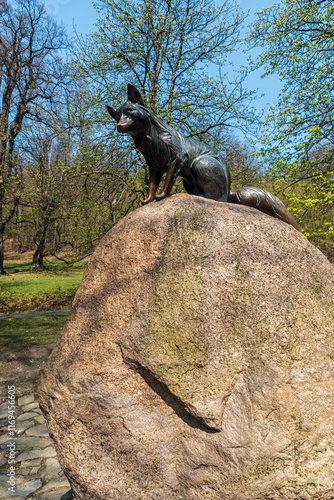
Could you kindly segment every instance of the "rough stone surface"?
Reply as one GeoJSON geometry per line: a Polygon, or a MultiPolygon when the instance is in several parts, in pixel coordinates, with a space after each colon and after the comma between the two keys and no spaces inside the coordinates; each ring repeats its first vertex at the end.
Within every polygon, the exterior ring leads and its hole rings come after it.
{"type": "Polygon", "coordinates": [[[37,423],[42,424],[46,421],[45,420],[43,416],[42,415],[38,417],[37,417],[34,419],[37,423]]]}
{"type": "Polygon", "coordinates": [[[34,426],[34,422],[30,420],[26,420],[24,421],[18,422],[16,425],[16,432],[18,435],[22,434],[28,429],[33,426],[34,426]]]}
{"type": "Polygon", "coordinates": [[[7,405],[3,407],[5,408],[1,408],[0,411],[0,418],[1,420],[6,418],[8,415],[8,403],[5,404],[7,405]]]}
{"type": "Polygon", "coordinates": [[[62,500],[64,494],[66,494],[66,488],[68,488],[68,486],[60,488],[54,491],[50,491],[44,492],[41,489],[41,493],[34,494],[32,497],[33,500],[62,500]]]}
{"type": "Polygon", "coordinates": [[[61,474],[62,473],[58,460],[55,458],[51,458],[46,460],[45,467],[42,472],[42,476],[47,479],[56,477],[56,476],[61,474]]]}
{"type": "Polygon", "coordinates": [[[50,436],[44,437],[37,437],[29,436],[25,436],[20,438],[20,450],[23,451],[39,448],[37,449],[43,449],[53,445],[53,443],[49,437],[50,436]]]}
{"type": "Polygon", "coordinates": [[[31,494],[37,490],[42,486],[42,482],[38,479],[37,480],[33,480],[21,485],[15,489],[15,496],[18,497],[23,498],[27,498],[27,496],[31,494]]]}
{"type": "Polygon", "coordinates": [[[34,398],[34,394],[32,393],[33,394],[28,394],[19,398],[18,399],[18,404],[22,407],[29,404],[33,404],[35,403],[34,398]]]}
{"type": "Polygon", "coordinates": [[[55,457],[56,453],[55,449],[51,446],[41,449],[35,449],[27,451],[26,451],[21,454],[16,458],[16,462],[18,463],[22,461],[38,459],[39,458],[48,458],[55,457]]]}
{"type": "Polygon", "coordinates": [[[288,225],[250,208],[226,204],[187,195],[177,195],[137,210],[123,219],[104,237],[91,259],[64,330],[46,368],[41,374],[38,392],[50,433],[55,440],[59,459],[77,500],[142,499],[215,499],[224,500],[329,499],[334,497],[334,271],[328,260],[299,233],[288,225]]]}
{"type": "Polygon", "coordinates": [[[32,410],[35,411],[39,412],[39,406],[37,402],[33,402],[27,405],[22,407],[22,409],[24,412],[28,412],[32,410]]]}
{"type": "Polygon", "coordinates": [[[49,437],[47,427],[44,422],[44,424],[43,424],[36,426],[36,425],[26,431],[26,435],[28,436],[41,437],[49,437]]]}
{"type": "Polygon", "coordinates": [[[38,413],[28,412],[29,413],[24,413],[17,417],[16,421],[19,422],[20,422],[31,419],[38,416],[38,413]]]}

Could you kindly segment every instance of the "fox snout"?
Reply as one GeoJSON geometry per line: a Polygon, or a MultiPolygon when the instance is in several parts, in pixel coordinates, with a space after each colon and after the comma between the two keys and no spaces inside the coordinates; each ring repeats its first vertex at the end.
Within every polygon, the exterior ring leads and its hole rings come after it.
{"type": "Polygon", "coordinates": [[[126,133],[129,128],[134,123],[132,118],[127,114],[126,113],[124,114],[121,110],[117,110],[112,107],[108,106],[107,105],[107,109],[109,113],[116,122],[117,131],[121,133],[126,133]]]}
{"type": "Polygon", "coordinates": [[[119,119],[116,126],[117,126],[117,131],[120,132],[126,132],[127,129],[133,124],[133,120],[129,117],[122,114],[119,119]]]}

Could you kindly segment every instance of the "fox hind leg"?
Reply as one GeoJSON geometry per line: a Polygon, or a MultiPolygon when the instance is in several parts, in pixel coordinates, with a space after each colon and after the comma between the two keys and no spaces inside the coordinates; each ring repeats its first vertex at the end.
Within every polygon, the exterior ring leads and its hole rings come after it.
{"type": "Polygon", "coordinates": [[[183,186],[187,193],[198,196],[203,196],[203,194],[201,190],[197,187],[195,183],[193,183],[188,179],[183,178],[183,186]]]}
{"type": "Polygon", "coordinates": [[[230,174],[227,166],[220,157],[208,156],[201,156],[194,160],[191,166],[191,180],[186,179],[184,183],[185,189],[192,194],[194,194],[218,201],[226,202],[228,198],[230,187],[230,174]]]}

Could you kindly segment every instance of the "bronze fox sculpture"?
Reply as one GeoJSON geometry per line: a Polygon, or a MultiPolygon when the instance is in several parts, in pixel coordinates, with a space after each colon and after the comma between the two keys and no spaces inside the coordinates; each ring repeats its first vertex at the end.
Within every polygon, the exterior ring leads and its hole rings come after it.
{"type": "Polygon", "coordinates": [[[285,222],[300,230],[294,218],[279,199],[267,191],[254,187],[246,187],[235,190],[230,190],[230,172],[224,160],[214,148],[191,138],[187,138],[153,114],[144,104],[141,94],[135,86],[128,84],[128,92],[127,101],[117,109],[107,106],[108,113],[117,121],[117,131],[131,136],[134,141],[136,147],[143,155],[149,168],[149,180],[148,197],[141,203],[146,204],[155,200],[160,200],[168,196],[178,175],[183,176],[183,184],[186,191],[191,194],[223,202],[236,203],[256,208],[261,211],[285,222]],[[166,174],[163,188],[161,194],[155,194],[164,173],[166,174]]]}

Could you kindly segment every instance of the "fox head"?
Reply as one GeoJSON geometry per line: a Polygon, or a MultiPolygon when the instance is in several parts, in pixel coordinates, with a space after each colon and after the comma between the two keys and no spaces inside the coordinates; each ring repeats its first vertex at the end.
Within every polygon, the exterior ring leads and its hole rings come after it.
{"type": "Polygon", "coordinates": [[[148,120],[147,112],[141,95],[137,88],[133,84],[128,84],[128,90],[127,101],[121,106],[117,110],[110,106],[106,106],[108,111],[112,118],[116,120],[117,124],[117,131],[120,133],[125,133],[132,136],[138,135],[145,130],[148,120]]]}

